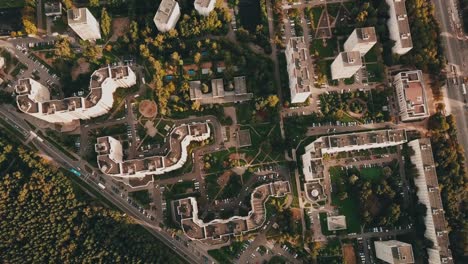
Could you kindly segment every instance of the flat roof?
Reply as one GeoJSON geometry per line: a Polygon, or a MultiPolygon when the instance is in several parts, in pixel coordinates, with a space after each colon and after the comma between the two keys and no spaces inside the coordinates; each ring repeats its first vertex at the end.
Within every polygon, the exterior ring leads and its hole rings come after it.
{"type": "Polygon", "coordinates": [[[178,4],[176,1],[172,0],[162,0],[162,1],[159,6],[154,19],[158,21],[163,23],[167,23],[176,6],[178,4]]]}
{"type": "Polygon", "coordinates": [[[87,19],[87,8],[72,8],[67,11],[67,16],[68,24],[77,24],[86,23],[87,19]]]}
{"type": "Polygon", "coordinates": [[[201,7],[208,7],[210,3],[211,2],[216,0],[195,0],[195,4],[201,7]]]}
{"type": "Polygon", "coordinates": [[[292,57],[287,59],[288,63],[288,67],[294,69],[289,71],[294,73],[294,78],[297,78],[295,89],[297,93],[309,92],[312,84],[312,80],[309,69],[308,60],[309,55],[307,47],[305,42],[304,37],[293,37],[289,39],[288,44],[286,48],[292,57]]]}
{"type": "Polygon", "coordinates": [[[375,28],[373,27],[366,27],[362,28],[355,28],[358,40],[358,42],[363,43],[373,43],[377,41],[377,37],[376,35],[375,28]]]}
{"type": "Polygon", "coordinates": [[[351,51],[349,52],[341,52],[340,55],[343,62],[344,67],[348,67],[353,66],[362,65],[362,61],[360,52],[358,51],[351,51]]]}
{"type": "Polygon", "coordinates": [[[393,0],[394,4],[395,11],[400,37],[401,44],[402,48],[406,48],[411,47],[413,46],[408,17],[407,18],[407,13],[405,4],[405,0],[393,0]]]}

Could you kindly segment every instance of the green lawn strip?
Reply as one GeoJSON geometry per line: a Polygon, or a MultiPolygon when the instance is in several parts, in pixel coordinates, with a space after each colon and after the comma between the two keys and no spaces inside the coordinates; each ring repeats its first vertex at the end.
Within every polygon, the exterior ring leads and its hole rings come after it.
{"type": "Polygon", "coordinates": [[[20,8],[24,6],[25,2],[24,0],[1,0],[0,3],[0,9],[15,8],[20,8]]]}
{"type": "Polygon", "coordinates": [[[371,64],[366,64],[366,69],[368,73],[368,78],[369,82],[382,82],[384,79],[384,70],[383,65],[382,65],[378,63],[369,63],[371,64]]]}
{"type": "Polygon", "coordinates": [[[324,8],[325,7],[322,6],[313,8],[312,9],[314,27],[317,28],[318,26],[318,22],[319,24],[320,17],[324,9],[324,8]]]}
{"type": "Polygon", "coordinates": [[[373,62],[377,62],[378,57],[378,53],[379,51],[377,45],[373,45],[375,46],[369,50],[364,56],[365,60],[366,63],[373,62]]]}
{"type": "Polygon", "coordinates": [[[369,168],[364,168],[360,170],[360,174],[362,178],[372,181],[378,181],[383,175],[383,168],[381,167],[373,167],[369,168]]]}

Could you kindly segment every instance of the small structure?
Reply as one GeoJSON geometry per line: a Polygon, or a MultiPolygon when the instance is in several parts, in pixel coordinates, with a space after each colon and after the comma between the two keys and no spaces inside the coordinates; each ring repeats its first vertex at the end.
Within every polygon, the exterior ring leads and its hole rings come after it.
{"type": "Polygon", "coordinates": [[[327,219],[327,224],[328,230],[332,231],[343,230],[347,228],[346,219],[347,218],[343,215],[338,215],[340,216],[328,216],[327,219]]]}
{"type": "Polygon", "coordinates": [[[374,27],[367,27],[365,28],[357,28],[353,31],[344,44],[344,50],[349,52],[352,51],[359,51],[362,57],[377,43],[377,38],[376,33],[374,27]]]}
{"type": "Polygon", "coordinates": [[[4,57],[0,57],[0,69],[2,69],[5,65],[5,58],[4,57]]]}
{"type": "Polygon", "coordinates": [[[175,28],[177,22],[180,16],[180,8],[178,2],[174,0],[162,0],[157,11],[155,16],[153,20],[157,28],[161,32],[166,32],[170,30],[175,28]]]}
{"type": "Polygon", "coordinates": [[[352,51],[348,52],[341,52],[336,58],[331,65],[331,74],[333,80],[349,78],[353,76],[362,66],[362,62],[361,55],[359,51],[352,51]]]}
{"type": "Polygon", "coordinates": [[[419,70],[413,71],[401,72],[394,77],[394,81],[393,83],[395,87],[398,101],[399,111],[400,116],[403,121],[411,121],[420,120],[428,117],[429,113],[426,94],[424,84],[422,77],[422,72],[419,70]]]}
{"type": "Polygon", "coordinates": [[[48,2],[44,3],[44,8],[46,17],[47,16],[61,16],[62,12],[62,6],[61,2],[57,1],[58,2],[48,2]]]}
{"type": "Polygon", "coordinates": [[[213,11],[215,6],[216,0],[195,0],[194,5],[195,8],[199,14],[204,16],[208,16],[211,11],[213,11]]]}
{"type": "Polygon", "coordinates": [[[289,85],[291,96],[291,103],[304,103],[311,94],[312,82],[312,77],[310,74],[309,68],[308,59],[310,55],[305,42],[304,37],[291,37],[286,45],[285,56],[286,56],[287,68],[289,79],[289,85]]]}
{"type": "Polygon", "coordinates": [[[96,40],[101,38],[100,30],[100,26],[95,18],[87,8],[73,8],[69,10],[68,9],[67,14],[68,24],[73,31],[83,40],[96,40]]]}
{"type": "Polygon", "coordinates": [[[389,6],[389,14],[388,25],[390,37],[395,43],[392,49],[393,53],[403,55],[410,51],[413,47],[412,39],[410,29],[405,3],[406,0],[385,0],[389,6]]]}
{"type": "Polygon", "coordinates": [[[374,242],[376,257],[381,260],[387,263],[394,264],[407,264],[414,263],[414,259],[413,252],[411,244],[406,243],[395,240],[390,240],[386,241],[376,241],[374,242]]]}
{"type": "Polygon", "coordinates": [[[244,130],[240,130],[238,133],[238,146],[240,147],[244,147],[251,146],[251,137],[249,128],[244,130]]]}
{"type": "Polygon", "coordinates": [[[233,82],[229,82],[225,86],[224,80],[220,78],[221,79],[211,79],[211,92],[205,93],[202,92],[202,84],[200,80],[190,82],[190,99],[193,101],[197,101],[201,104],[219,104],[237,102],[247,101],[252,99],[253,95],[252,93],[248,93],[247,89],[245,76],[239,76],[234,78],[233,82]]]}

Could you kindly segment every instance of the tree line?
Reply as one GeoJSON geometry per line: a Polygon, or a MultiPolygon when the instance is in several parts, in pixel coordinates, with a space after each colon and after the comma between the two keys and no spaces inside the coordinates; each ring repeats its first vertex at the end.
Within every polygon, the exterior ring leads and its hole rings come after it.
{"type": "Polygon", "coordinates": [[[30,149],[24,148],[0,131],[0,220],[0,263],[100,263],[104,262],[137,263],[183,263],[180,259],[160,242],[120,212],[105,208],[79,193],[62,171],[30,149]]]}

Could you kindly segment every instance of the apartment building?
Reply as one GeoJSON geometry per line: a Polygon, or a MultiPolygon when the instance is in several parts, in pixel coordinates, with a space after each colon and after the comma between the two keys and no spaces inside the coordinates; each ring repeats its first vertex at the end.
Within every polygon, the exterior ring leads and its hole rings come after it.
{"type": "Polygon", "coordinates": [[[112,107],[114,101],[113,94],[119,87],[127,88],[136,84],[136,77],[133,71],[127,66],[120,66],[110,67],[110,66],[96,70],[92,75],[89,88],[90,92],[86,97],[71,97],[59,100],[52,100],[48,88],[34,80],[30,79],[23,79],[19,80],[15,90],[17,94],[16,98],[18,107],[21,111],[42,120],[52,123],[68,123],[80,119],[90,119],[107,113],[112,107]]]}
{"type": "Polygon", "coordinates": [[[401,55],[403,55],[410,51],[413,47],[412,39],[410,29],[405,3],[406,0],[385,0],[389,6],[389,18],[387,23],[389,29],[390,37],[395,43],[394,47],[392,48],[392,52],[401,55]]]}
{"type": "Polygon", "coordinates": [[[152,156],[139,159],[133,159],[125,160],[122,151],[122,143],[111,136],[99,137],[95,146],[95,150],[98,154],[97,161],[99,169],[106,175],[123,178],[142,178],[148,175],[158,175],[179,169],[183,166],[189,157],[187,148],[192,141],[200,142],[210,138],[210,128],[208,123],[194,123],[190,124],[183,124],[173,129],[167,138],[169,144],[168,149],[165,155],[152,156]]]}
{"type": "Polygon", "coordinates": [[[350,51],[348,52],[341,52],[335,59],[331,65],[331,72],[333,80],[344,79],[352,77],[362,66],[361,52],[357,51],[350,51]]]}
{"type": "Polygon", "coordinates": [[[396,90],[397,98],[398,99],[399,113],[402,121],[411,121],[420,120],[425,118],[429,116],[429,112],[427,102],[427,100],[424,83],[422,76],[422,72],[419,70],[413,71],[401,72],[395,76],[393,84],[396,90]]]}
{"type": "Polygon", "coordinates": [[[291,37],[287,43],[285,52],[287,65],[287,70],[289,78],[289,84],[291,96],[291,103],[304,103],[311,94],[311,90],[313,81],[309,68],[308,60],[309,54],[306,44],[303,37],[291,37]]]}
{"type": "Polygon", "coordinates": [[[452,254],[449,248],[449,241],[447,223],[444,215],[444,211],[440,193],[431,143],[429,138],[421,138],[423,139],[413,140],[407,144],[414,150],[414,155],[411,156],[411,161],[416,167],[418,174],[414,179],[417,191],[418,201],[426,206],[425,227],[426,225],[425,237],[432,241],[433,247],[427,249],[430,264],[441,263],[453,263],[452,254]]]}
{"type": "Polygon", "coordinates": [[[73,8],[69,10],[68,9],[67,14],[68,24],[73,31],[83,40],[96,40],[101,38],[100,27],[99,23],[87,8],[73,8]]]}
{"type": "Polygon", "coordinates": [[[208,16],[211,11],[213,11],[215,6],[216,0],[195,0],[194,3],[195,10],[201,15],[206,16],[208,16]]]}
{"type": "Polygon", "coordinates": [[[305,147],[305,154],[302,155],[303,167],[303,172],[306,182],[322,179],[324,175],[323,166],[323,154],[335,154],[341,152],[346,152],[364,150],[368,149],[389,147],[399,145],[407,142],[407,137],[405,129],[390,129],[388,130],[380,130],[337,135],[323,136],[317,139],[313,142],[305,147]]]}
{"type": "Polygon", "coordinates": [[[176,221],[180,223],[183,231],[191,240],[219,240],[226,237],[232,236],[238,236],[257,229],[265,223],[266,219],[266,214],[265,203],[270,196],[275,197],[283,197],[291,191],[290,186],[288,181],[277,181],[271,183],[260,185],[251,193],[251,209],[247,216],[234,216],[227,219],[215,219],[206,223],[202,220],[198,218],[198,207],[197,200],[193,197],[184,198],[179,200],[173,201],[173,209],[176,213],[176,221]]]}
{"type": "Polygon", "coordinates": [[[376,257],[381,260],[387,263],[394,264],[406,264],[415,263],[414,259],[413,252],[411,244],[406,243],[395,240],[390,240],[386,241],[376,241],[374,242],[376,257]]]}
{"type": "Polygon", "coordinates": [[[377,38],[376,33],[374,27],[366,27],[364,28],[357,28],[353,31],[344,44],[344,50],[348,52],[355,51],[359,51],[362,57],[377,43],[377,38]]]}
{"type": "Polygon", "coordinates": [[[161,32],[166,32],[170,30],[175,28],[177,22],[181,14],[179,5],[177,1],[173,0],[162,0],[157,11],[155,16],[153,20],[157,28],[161,32]]]}

